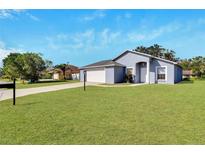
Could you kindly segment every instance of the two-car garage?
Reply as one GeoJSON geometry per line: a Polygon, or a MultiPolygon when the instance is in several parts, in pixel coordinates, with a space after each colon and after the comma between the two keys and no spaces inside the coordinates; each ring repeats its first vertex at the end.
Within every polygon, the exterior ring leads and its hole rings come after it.
{"type": "Polygon", "coordinates": [[[85,66],[80,69],[80,81],[84,81],[84,73],[85,75],[85,80],[88,82],[104,83],[108,83],[113,84],[113,83],[122,82],[124,77],[123,72],[124,74],[124,66],[118,63],[111,60],[104,60],[106,61],[101,61],[96,63],[85,66]]]}
{"type": "Polygon", "coordinates": [[[105,83],[106,82],[105,77],[105,69],[103,68],[99,68],[101,69],[97,69],[87,70],[86,73],[86,81],[89,82],[94,82],[105,83]]]}

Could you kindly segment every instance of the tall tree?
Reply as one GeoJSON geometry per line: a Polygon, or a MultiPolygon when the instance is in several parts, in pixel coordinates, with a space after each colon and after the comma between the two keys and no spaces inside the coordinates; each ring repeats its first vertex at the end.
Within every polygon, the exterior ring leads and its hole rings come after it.
{"type": "Polygon", "coordinates": [[[153,44],[155,45],[148,47],[148,53],[156,57],[163,57],[163,55],[165,50],[166,49],[162,48],[163,47],[157,44],[153,44]]]}
{"type": "Polygon", "coordinates": [[[53,62],[49,60],[45,60],[45,67],[48,68],[48,69],[53,67],[53,62]]]}
{"type": "Polygon", "coordinates": [[[3,71],[6,76],[10,79],[16,78],[20,77],[21,67],[22,67],[18,60],[16,59],[22,54],[18,53],[10,53],[7,57],[3,59],[3,71]]]}
{"type": "Polygon", "coordinates": [[[180,60],[176,58],[175,55],[176,53],[172,50],[166,49],[161,46],[162,45],[155,44],[149,47],[140,46],[135,48],[134,51],[140,52],[143,53],[149,54],[153,56],[163,58],[168,60],[175,61],[180,60]]]}
{"type": "Polygon", "coordinates": [[[164,58],[171,61],[176,61],[175,55],[176,53],[172,50],[168,50],[167,48],[166,52],[164,52],[163,58],[164,58]]]}
{"type": "Polygon", "coordinates": [[[134,51],[148,54],[148,52],[147,48],[143,46],[138,46],[140,47],[136,47],[134,50],[134,51]]]}
{"type": "Polygon", "coordinates": [[[205,74],[205,58],[201,56],[199,56],[197,57],[192,58],[192,62],[191,65],[193,72],[199,77],[203,77],[201,76],[205,74]]]}
{"type": "Polygon", "coordinates": [[[17,59],[20,63],[22,67],[21,71],[20,75],[21,73],[21,78],[28,80],[30,80],[32,82],[38,81],[41,71],[43,71],[46,67],[45,62],[41,56],[41,55],[36,53],[28,52],[29,53],[24,53],[17,58],[17,59]]]}
{"type": "Polygon", "coordinates": [[[181,59],[179,62],[180,66],[184,69],[182,70],[192,70],[192,65],[191,67],[192,59],[181,59]]]}
{"type": "Polygon", "coordinates": [[[35,53],[31,53],[27,52],[29,53],[22,53],[24,54],[16,53],[12,53],[8,55],[4,60],[3,58],[3,70],[5,75],[11,79],[15,78],[19,78],[27,80],[29,80],[32,82],[34,82],[38,80],[41,72],[42,71],[46,68],[45,62],[41,56],[40,54],[35,53]]]}

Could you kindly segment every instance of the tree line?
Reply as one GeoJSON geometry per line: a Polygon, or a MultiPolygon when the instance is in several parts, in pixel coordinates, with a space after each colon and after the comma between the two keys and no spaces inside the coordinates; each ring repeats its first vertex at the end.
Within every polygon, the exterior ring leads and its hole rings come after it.
{"type": "Polygon", "coordinates": [[[193,74],[198,77],[203,78],[201,77],[205,77],[205,57],[200,56],[196,56],[198,57],[194,57],[189,59],[183,59],[179,60],[179,64],[182,66],[183,70],[192,70],[193,74]]]}
{"type": "MultiPolygon", "coordinates": [[[[12,79],[14,78],[18,78],[22,80],[29,80],[30,82],[34,82],[38,81],[42,74],[42,72],[49,68],[53,68],[53,65],[52,61],[43,59],[42,54],[38,53],[27,52],[25,53],[10,53],[7,57],[3,59],[3,68],[0,68],[0,76],[3,76],[2,75],[6,78],[12,79]]],[[[189,59],[181,59],[177,57],[176,56],[176,52],[173,50],[167,49],[157,44],[155,44],[149,47],[139,46],[132,50],[134,51],[152,55],[153,56],[176,62],[184,69],[182,70],[192,70],[194,74],[198,77],[203,77],[205,74],[205,57],[200,56],[191,58],[189,59]]],[[[67,64],[61,64],[54,66],[54,68],[56,68],[61,69],[65,77],[65,70],[67,66],[67,64]]]]}

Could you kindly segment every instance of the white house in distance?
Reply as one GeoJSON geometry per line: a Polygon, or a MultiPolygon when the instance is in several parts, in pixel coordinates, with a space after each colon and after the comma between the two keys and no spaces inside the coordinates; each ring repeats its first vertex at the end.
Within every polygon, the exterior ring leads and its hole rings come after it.
{"type": "Polygon", "coordinates": [[[161,83],[174,84],[179,82],[182,81],[182,68],[175,62],[164,59],[147,54],[142,53],[138,52],[132,51],[127,50],[115,58],[111,60],[106,60],[87,65],[81,68],[80,69],[80,81],[84,81],[84,72],[85,70],[86,74],[85,78],[87,82],[95,82],[112,84],[116,83],[120,83],[124,82],[125,76],[128,71],[133,75],[133,82],[136,83],[161,83]]]}

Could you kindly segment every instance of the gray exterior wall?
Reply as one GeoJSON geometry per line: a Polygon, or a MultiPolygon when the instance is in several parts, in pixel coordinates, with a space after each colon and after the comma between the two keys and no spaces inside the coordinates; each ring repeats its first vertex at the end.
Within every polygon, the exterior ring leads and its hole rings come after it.
{"type": "Polygon", "coordinates": [[[105,70],[105,74],[106,78],[105,79],[106,83],[111,84],[115,83],[114,82],[115,77],[114,76],[114,67],[106,67],[105,70]]]}
{"type": "Polygon", "coordinates": [[[150,58],[148,57],[135,54],[131,53],[127,53],[127,54],[123,56],[116,60],[116,62],[120,63],[120,64],[124,65],[129,68],[129,67],[132,68],[133,68],[133,72],[135,76],[134,77],[134,82],[139,82],[139,80],[138,76],[135,75],[140,73],[139,72],[139,71],[137,63],[144,62],[149,62],[150,60],[150,58]]]}
{"type": "Polygon", "coordinates": [[[125,68],[123,67],[106,67],[105,69],[106,73],[105,71],[106,77],[106,83],[110,84],[119,83],[123,82],[124,80],[125,72],[125,68]]]}
{"type": "Polygon", "coordinates": [[[175,65],[175,83],[181,82],[182,80],[182,68],[179,66],[175,65]]]}
{"type": "Polygon", "coordinates": [[[176,65],[166,62],[156,59],[152,59],[154,60],[151,60],[150,65],[150,83],[163,83],[174,84],[174,66],[176,65]],[[157,74],[156,70],[157,66],[166,66],[167,68],[167,81],[165,82],[158,82],[157,79],[157,74]]]}
{"type": "Polygon", "coordinates": [[[114,79],[115,77],[114,83],[120,83],[124,81],[125,73],[125,67],[115,67],[114,72],[114,79]]]}
{"type": "Polygon", "coordinates": [[[168,62],[162,61],[163,60],[154,59],[150,59],[149,57],[136,54],[132,53],[127,53],[127,54],[123,56],[116,60],[116,62],[117,62],[124,65],[128,67],[132,67],[134,71],[135,78],[135,82],[139,82],[139,76],[140,72],[139,65],[140,62],[144,62],[149,63],[150,61],[150,83],[160,83],[157,81],[156,74],[156,67],[159,66],[166,66],[167,68],[167,79],[166,83],[170,84],[174,84],[175,82],[175,77],[174,73],[175,71],[174,67],[175,65],[168,62]]]}

